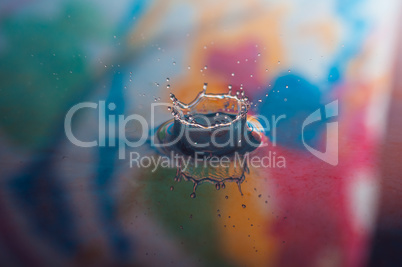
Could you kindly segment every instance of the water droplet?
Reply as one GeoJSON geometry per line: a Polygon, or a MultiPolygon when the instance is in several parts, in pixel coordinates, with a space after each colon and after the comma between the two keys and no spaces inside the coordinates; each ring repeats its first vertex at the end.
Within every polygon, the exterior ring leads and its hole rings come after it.
{"type": "Polygon", "coordinates": [[[278,65],[279,64],[282,62],[278,61],[278,65]]]}
{"type": "Polygon", "coordinates": [[[287,98],[285,98],[284,100],[286,103],[287,99],[287,98]]]}
{"type": "Polygon", "coordinates": [[[166,79],[167,82],[171,80],[170,79],[168,76],[166,79]]]}
{"type": "Polygon", "coordinates": [[[204,67],[205,70],[208,68],[206,64],[204,67]]]}
{"type": "Polygon", "coordinates": [[[260,99],[257,101],[261,103],[263,101],[260,99]]]}
{"type": "Polygon", "coordinates": [[[204,82],[203,89],[204,93],[205,93],[207,89],[207,85],[209,84],[205,83],[204,82]]]}
{"type": "Polygon", "coordinates": [[[246,208],[246,205],[244,204],[242,204],[242,208],[246,208]]]}
{"type": "Polygon", "coordinates": [[[191,66],[188,66],[187,69],[190,70],[191,68],[191,66]]]}
{"type": "Polygon", "coordinates": [[[257,56],[260,57],[261,55],[262,54],[258,53],[257,56]]]}
{"type": "Polygon", "coordinates": [[[231,73],[231,76],[235,76],[235,73],[231,73]]]}
{"type": "Polygon", "coordinates": [[[237,64],[240,64],[240,61],[237,61],[237,64]]]}
{"type": "Polygon", "coordinates": [[[196,195],[194,191],[190,196],[192,198],[196,198],[196,195]]]}
{"type": "Polygon", "coordinates": [[[180,224],[180,229],[183,230],[183,226],[181,225],[180,224]]]}
{"type": "Polygon", "coordinates": [[[286,88],[288,88],[288,85],[286,85],[286,88]]]}
{"type": "Polygon", "coordinates": [[[291,71],[289,68],[288,72],[290,73],[291,71]]]}
{"type": "Polygon", "coordinates": [[[168,90],[170,88],[170,84],[167,84],[166,88],[167,87],[168,90]]]}
{"type": "Polygon", "coordinates": [[[174,61],[171,63],[174,65],[176,65],[176,62],[174,61]]]}
{"type": "Polygon", "coordinates": [[[174,190],[174,186],[171,186],[170,189],[172,192],[174,190]]]}
{"type": "Polygon", "coordinates": [[[225,199],[228,199],[228,196],[225,196],[225,199]]]}
{"type": "Polygon", "coordinates": [[[258,196],[260,199],[262,195],[260,194],[258,196]]]}
{"type": "Polygon", "coordinates": [[[171,109],[171,107],[166,108],[168,109],[169,112],[171,109]]]}
{"type": "Polygon", "coordinates": [[[216,189],[216,190],[220,190],[220,184],[218,183],[215,185],[216,189]]]}

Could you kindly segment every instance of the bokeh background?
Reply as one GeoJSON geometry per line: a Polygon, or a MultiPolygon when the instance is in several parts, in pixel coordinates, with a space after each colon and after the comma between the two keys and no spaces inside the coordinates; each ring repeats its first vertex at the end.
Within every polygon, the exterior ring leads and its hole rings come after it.
{"type": "MultiPolygon", "coordinates": [[[[401,5],[398,0],[352,0],[182,1],[178,0],[54,1],[5,0],[0,2],[0,259],[1,266],[132,266],[402,266],[402,185],[401,181],[402,141],[402,100],[401,5]],[[139,114],[151,122],[151,103],[169,103],[170,91],[185,103],[191,101],[201,89],[204,82],[208,82],[208,92],[223,93],[231,83],[234,91],[243,89],[253,103],[250,113],[268,116],[285,114],[287,119],[278,124],[276,146],[272,146],[273,136],[266,132],[269,145],[256,151],[261,156],[273,152],[286,158],[286,168],[252,169],[242,187],[244,195],[240,195],[234,183],[219,191],[212,185],[202,185],[197,190],[197,198],[191,200],[192,183],[174,183],[175,169],[159,169],[155,172],[142,168],[130,168],[129,159],[119,160],[117,147],[78,148],[67,139],[64,128],[64,119],[68,109],[81,102],[114,103],[117,107],[102,114],[87,108],[73,118],[73,132],[81,141],[97,140],[100,115],[109,123],[110,115],[139,114]],[[302,144],[301,125],[310,113],[335,100],[339,102],[339,164],[334,166],[315,158],[302,144]]],[[[310,146],[325,152],[326,123],[331,122],[324,119],[306,128],[305,137],[310,146]]],[[[159,153],[147,142],[141,147],[126,150],[151,156],[159,153]]],[[[143,130],[134,123],[127,126],[125,134],[134,141],[143,130]]],[[[165,108],[156,111],[155,127],[172,117],[165,108]]]]}

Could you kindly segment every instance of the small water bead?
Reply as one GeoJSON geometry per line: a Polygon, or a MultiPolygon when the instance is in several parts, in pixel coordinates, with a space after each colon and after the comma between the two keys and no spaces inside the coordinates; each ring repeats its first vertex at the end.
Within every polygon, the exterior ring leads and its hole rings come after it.
{"type": "Polygon", "coordinates": [[[225,196],[225,199],[228,199],[228,196],[225,196]]]}
{"type": "Polygon", "coordinates": [[[261,103],[263,101],[260,99],[257,101],[261,103]]]}
{"type": "Polygon", "coordinates": [[[251,77],[253,77],[252,73],[250,76],[251,77]]]}
{"type": "Polygon", "coordinates": [[[196,198],[196,195],[194,191],[190,196],[192,198],[196,198]]]}
{"type": "Polygon", "coordinates": [[[234,75],[235,77],[235,73],[231,73],[232,78],[234,75]]]}
{"type": "Polygon", "coordinates": [[[180,229],[183,230],[183,226],[181,225],[180,224],[180,229]]]}
{"type": "Polygon", "coordinates": [[[286,85],[286,88],[288,88],[288,85],[286,85]]]}
{"type": "Polygon", "coordinates": [[[174,65],[176,65],[176,62],[174,61],[171,63],[174,65]]]}
{"type": "Polygon", "coordinates": [[[204,67],[205,70],[208,68],[206,64],[204,67]]]}
{"type": "Polygon", "coordinates": [[[290,73],[291,71],[289,68],[288,72],[290,73]]]}
{"type": "Polygon", "coordinates": [[[278,64],[281,64],[280,60],[279,62],[278,60],[278,64]]]}
{"type": "Polygon", "coordinates": [[[188,66],[187,69],[190,70],[191,68],[191,66],[188,66]]]}
{"type": "Polygon", "coordinates": [[[170,79],[168,76],[166,79],[167,82],[171,80],[170,79]]]}
{"type": "Polygon", "coordinates": [[[204,82],[203,89],[204,93],[205,93],[207,89],[207,85],[209,84],[205,83],[204,82]]]}
{"type": "Polygon", "coordinates": [[[287,98],[285,98],[284,100],[286,103],[287,99],[287,98]]]}
{"type": "Polygon", "coordinates": [[[261,55],[262,54],[258,53],[257,56],[260,57],[261,55]]]}
{"type": "Polygon", "coordinates": [[[240,61],[237,61],[237,64],[240,64],[240,61]]]}
{"type": "Polygon", "coordinates": [[[167,84],[166,88],[169,89],[170,88],[170,84],[167,84]]]}
{"type": "Polygon", "coordinates": [[[218,183],[215,185],[216,189],[216,190],[220,190],[220,184],[218,183]]]}
{"type": "Polygon", "coordinates": [[[246,208],[246,205],[244,204],[242,204],[242,208],[246,208]]]}
{"type": "Polygon", "coordinates": [[[171,186],[170,189],[172,192],[174,190],[174,186],[171,186]]]}
{"type": "Polygon", "coordinates": [[[169,112],[171,109],[171,107],[166,108],[168,109],[169,112]]]}

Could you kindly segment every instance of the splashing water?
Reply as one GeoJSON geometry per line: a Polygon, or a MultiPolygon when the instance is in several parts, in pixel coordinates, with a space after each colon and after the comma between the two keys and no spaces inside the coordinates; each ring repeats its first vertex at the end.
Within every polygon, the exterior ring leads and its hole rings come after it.
{"type": "Polygon", "coordinates": [[[248,99],[243,92],[232,95],[232,86],[228,85],[228,92],[224,94],[207,94],[207,83],[204,83],[203,89],[191,103],[186,104],[178,100],[175,95],[171,93],[170,97],[173,103],[170,109],[173,119],[162,124],[157,131],[155,141],[161,146],[160,151],[165,154],[175,153],[182,157],[177,167],[175,181],[191,181],[194,185],[190,198],[196,198],[196,188],[202,183],[212,183],[218,191],[226,187],[225,183],[232,182],[236,183],[241,194],[241,185],[245,179],[245,173],[250,171],[245,160],[237,161],[247,153],[252,151],[260,145],[263,133],[255,131],[258,127],[253,127],[252,123],[246,120],[250,104],[248,99]],[[212,165],[211,160],[221,159],[225,156],[228,160],[228,164],[217,166],[212,165]],[[202,163],[196,161],[199,155],[203,156],[202,163]]]}

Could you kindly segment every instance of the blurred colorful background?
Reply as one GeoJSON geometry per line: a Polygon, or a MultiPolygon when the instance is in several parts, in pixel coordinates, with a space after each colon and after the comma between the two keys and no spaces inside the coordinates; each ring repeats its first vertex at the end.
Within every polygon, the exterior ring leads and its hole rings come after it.
{"type": "MultiPolygon", "coordinates": [[[[0,2],[0,265],[5,266],[349,266],[402,266],[402,119],[402,74],[401,3],[397,0],[284,0],[219,1],[141,0],[95,1],[5,0],[0,2]],[[278,125],[276,136],[267,130],[268,146],[256,149],[255,154],[262,156],[273,153],[286,159],[286,168],[252,168],[242,186],[243,197],[234,183],[219,191],[209,184],[199,186],[195,200],[189,197],[193,185],[188,182],[174,182],[176,168],[159,168],[154,173],[148,168],[130,167],[129,158],[119,159],[117,146],[77,147],[66,136],[64,122],[68,109],[83,102],[115,104],[115,108],[101,113],[94,109],[83,109],[74,117],[72,130],[77,138],[84,141],[98,140],[100,119],[113,124],[113,116],[139,114],[155,127],[172,118],[166,107],[171,92],[184,102],[193,100],[206,81],[210,93],[225,93],[229,83],[235,90],[243,90],[253,103],[249,115],[286,116],[278,125]],[[304,140],[312,147],[325,152],[328,122],[338,121],[338,164],[334,166],[317,158],[306,149],[301,135],[303,121],[313,112],[337,100],[339,113],[335,119],[321,119],[304,130],[304,140]],[[163,107],[151,114],[151,103],[159,103],[163,107]]],[[[137,140],[144,130],[136,123],[127,124],[125,134],[129,140],[137,140]]],[[[158,151],[148,142],[140,147],[126,149],[144,156],[158,155],[158,151]]],[[[105,136],[119,144],[119,135],[111,129],[105,136]]]]}

